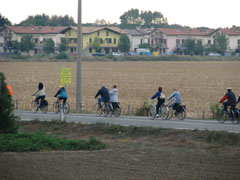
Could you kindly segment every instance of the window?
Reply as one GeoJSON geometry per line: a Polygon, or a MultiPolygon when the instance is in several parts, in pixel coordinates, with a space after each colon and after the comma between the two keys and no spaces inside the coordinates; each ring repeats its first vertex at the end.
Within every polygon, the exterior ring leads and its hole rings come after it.
{"type": "Polygon", "coordinates": [[[92,53],[92,48],[89,48],[89,53],[92,53]]]}
{"type": "Polygon", "coordinates": [[[35,38],[35,43],[38,43],[38,38],[35,38]]]}
{"type": "Polygon", "coordinates": [[[100,32],[98,30],[97,35],[100,36],[100,32]]]}
{"type": "Polygon", "coordinates": [[[240,39],[236,41],[238,42],[238,45],[240,45],[240,39]]]}
{"type": "Polygon", "coordinates": [[[100,44],[103,44],[103,40],[104,39],[100,38],[100,44]]]}
{"type": "Polygon", "coordinates": [[[143,44],[143,39],[141,39],[141,43],[139,44],[143,44]]]}
{"type": "Polygon", "coordinates": [[[151,39],[151,45],[153,45],[153,39],[151,39]]]}
{"type": "Polygon", "coordinates": [[[106,33],[106,36],[110,35],[109,34],[108,30],[106,33]]]}
{"type": "Polygon", "coordinates": [[[150,39],[148,39],[148,44],[150,44],[150,39]]]}
{"type": "Polygon", "coordinates": [[[89,39],[89,44],[93,43],[92,42],[92,38],[89,39]]]}
{"type": "Polygon", "coordinates": [[[114,38],[114,44],[116,44],[116,38],[114,38]]]}
{"type": "Polygon", "coordinates": [[[208,40],[208,44],[211,45],[211,40],[208,40]]]}
{"type": "Polygon", "coordinates": [[[165,39],[163,41],[165,45],[167,43],[167,39],[165,39]]]}
{"type": "Polygon", "coordinates": [[[180,43],[180,39],[176,39],[176,44],[179,45],[180,43]]]}

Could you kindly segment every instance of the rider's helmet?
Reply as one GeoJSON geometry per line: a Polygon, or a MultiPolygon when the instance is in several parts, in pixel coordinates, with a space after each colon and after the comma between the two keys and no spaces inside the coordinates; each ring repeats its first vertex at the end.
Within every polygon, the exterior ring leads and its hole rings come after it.
{"type": "Polygon", "coordinates": [[[227,91],[231,91],[232,89],[233,88],[229,87],[228,86],[227,91]]]}
{"type": "Polygon", "coordinates": [[[62,88],[64,86],[60,85],[59,84],[59,88],[62,88]]]}

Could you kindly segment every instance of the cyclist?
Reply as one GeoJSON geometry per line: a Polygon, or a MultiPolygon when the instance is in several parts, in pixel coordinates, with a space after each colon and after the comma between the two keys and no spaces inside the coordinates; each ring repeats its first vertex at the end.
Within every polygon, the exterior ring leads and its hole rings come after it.
{"type": "Polygon", "coordinates": [[[59,96],[58,97],[59,100],[63,100],[63,108],[65,104],[68,96],[67,95],[66,89],[61,85],[60,84],[59,89],[55,95],[53,96],[55,97],[59,96]]]}
{"type": "Polygon", "coordinates": [[[112,103],[113,109],[115,109],[119,107],[118,104],[118,90],[116,85],[113,85],[112,90],[109,92],[110,96],[110,102],[112,103]]]}
{"type": "MultiPolygon", "coordinates": [[[[110,98],[109,92],[107,88],[103,85],[101,88],[101,90],[100,88],[95,96],[96,99],[99,95],[102,96],[98,98],[98,104],[100,109],[101,107],[101,102],[105,102],[109,102],[110,98]]],[[[108,113],[109,111],[108,103],[106,103],[106,109],[108,113]]]]}
{"type": "Polygon", "coordinates": [[[220,101],[220,103],[223,103],[224,107],[224,113],[227,114],[227,107],[230,106],[235,106],[237,103],[235,95],[232,91],[231,87],[229,87],[228,89],[227,87],[227,92],[220,101]],[[228,100],[225,102],[223,101],[228,100]]]}
{"type": "Polygon", "coordinates": [[[173,108],[176,112],[177,111],[177,107],[181,104],[181,97],[180,92],[176,89],[175,88],[173,92],[168,98],[168,100],[172,100],[170,99],[174,98],[173,108]]]}
{"type": "Polygon", "coordinates": [[[155,95],[152,96],[151,99],[155,99],[157,96],[157,102],[158,100],[156,107],[156,118],[160,117],[159,116],[159,109],[161,106],[165,101],[165,97],[162,91],[162,87],[159,87],[157,93],[156,91],[155,95]]]}
{"type": "Polygon", "coordinates": [[[37,106],[40,106],[39,100],[41,100],[41,102],[45,99],[46,95],[46,90],[42,82],[41,81],[38,85],[38,87],[32,95],[33,96],[37,94],[38,92],[38,96],[35,98],[35,102],[37,103],[37,106]]]}

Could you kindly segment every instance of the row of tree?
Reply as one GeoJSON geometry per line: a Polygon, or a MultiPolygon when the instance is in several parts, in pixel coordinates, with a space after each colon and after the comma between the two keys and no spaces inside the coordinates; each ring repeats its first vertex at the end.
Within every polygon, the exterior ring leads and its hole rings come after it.
{"type": "MultiPolygon", "coordinates": [[[[6,47],[10,52],[19,53],[19,51],[22,52],[28,52],[34,49],[35,45],[33,42],[32,36],[30,35],[24,35],[21,42],[19,42],[16,40],[12,41],[8,41],[6,45],[6,47]]],[[[50,38],[48,39],[46,39],[43,46],[44,51],[46,54],[50,54],[55,52],[55,42],[50,38]]],[[[66,51],[68,47],[67,46],[67,42],[65,38],[61,38],[61,42],[59,47],[58,50],[61,53],[66,51]]]]}
{"type": "MultiPolygon", "coordinates": [[[[151,12],[153,11],[140,11],[137,9],[131,9],[126,12],[122,15],[120,17],[120,24],[115,23],[113,24],[103,19],[98,19],[93,23],[87,23],[82,25],[89,26],[100,26],[107,25],[116,26],[121,28],[125,28],[129,29],[139,27],[183,27],[180,25],[175,24],[173,25],[169,25],[166,17],[164,17],[162,13],[157,11],[151,12]]],[[[39,14],[34,16],[30,16],[25,20],[15,25],[23,26],[27,26],[31,25],[38,26],[72,26],[76,25],[76,23],[73,18],[67,15],[63,16],[59,16],[55,15],[51,16],[51,17],[45,14],[39,15],[39,14]]],[[[0,14],[0,27],[3,27],[7,25],[11,25],[12,23],[6,18],[0,14]]]]}

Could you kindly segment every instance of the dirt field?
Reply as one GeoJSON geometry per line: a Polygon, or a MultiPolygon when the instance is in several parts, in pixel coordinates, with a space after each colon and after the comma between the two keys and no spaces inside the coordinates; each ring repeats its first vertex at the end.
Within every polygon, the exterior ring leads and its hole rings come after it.
{"type": "MultiPolygon", "coordinates": [[[[152,104],[150,97],[156,92],[158,87],[162,86],[167,97],[172,93],[174,87],[181,91],[183,104],[187,105],[188,117],[201,118],[210,116],[210,104],[216,104],[224,94],[227,87],[232,87],[237,96],[240,92],[240,64],[238,61],[188,62],[138,62],[93,62],[82,62],[82,88],[83,110],[90,113],[96,101],[94,97],[98,89],[104,84],[109,88],[114,84],[118,85],[119,93],[119,97],[124,114],[128,113],[129,106],[131,114],[146,101],[152,104]]],[[[72,84],[67,86],[67,90],[69,95],[69,101],[73,110],[75,109],[76,63],[74,62],[0,62],[0,71],[5,74],[10,85],[12,85],[14,93],[14,99],[18,100],[20,109],[29,109],[29,104],[32,99],[31,94],[37,88],[38,82],[42,82],[46,85],[47,99],[51,105],[55,100],[53,97],[58,88],[60,80],[60,68],[72,68],[72,84]]]]}
{"type": "Polygon", "coordinates": [[[40,152],[20,153],[8,152],[10,153],[0,153],[0,179],[5,180],[97,180],[174,180],[240,180],[239,170],[240,164],[240,146],[223,146],[208,142],[200,138],[205,136],[210,139],[209,131],[180,131],[163,129],[155,132],[143,130],[138,134],[130,135],[130,130],[126,131],[119,129],[116,134],[112,129],[108,129],[103,125],[87,125],[68,123],[63,124],[55,123],[42,123],[38,122],[26,123],[21,123],[20,132],[44,131],[48,134],[57,135],[65,138],[74,139],[87,139],[91,137],[96,137],[102,141],[107,145],[106,149],[98,151],[60,151],[50,152],[44,151],[40,152]]]}

